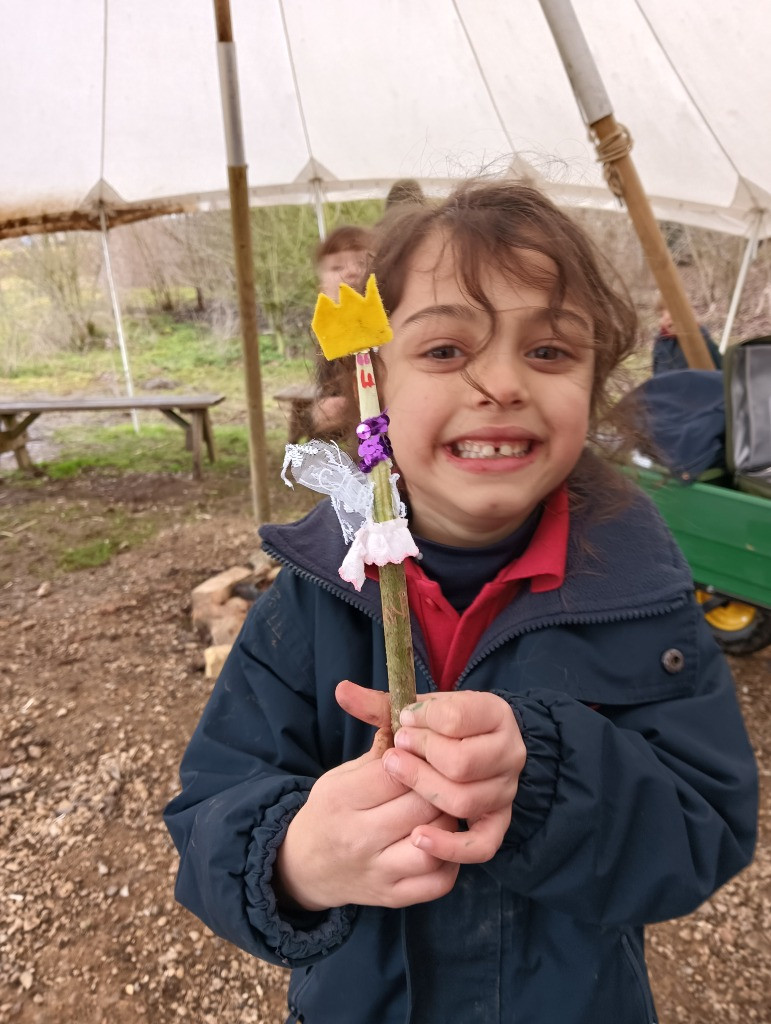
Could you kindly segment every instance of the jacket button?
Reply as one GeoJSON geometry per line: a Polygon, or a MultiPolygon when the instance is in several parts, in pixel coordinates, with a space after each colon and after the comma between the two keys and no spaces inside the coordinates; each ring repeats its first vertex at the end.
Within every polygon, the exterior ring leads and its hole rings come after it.
{"type": "Polygon", "coordinates": [[[673,674],[679,673],[685,667],[685,659],[683,653],[678,649],[672,648],[665,651],[660,659],[663,667],[668,673],[673,674]]]}

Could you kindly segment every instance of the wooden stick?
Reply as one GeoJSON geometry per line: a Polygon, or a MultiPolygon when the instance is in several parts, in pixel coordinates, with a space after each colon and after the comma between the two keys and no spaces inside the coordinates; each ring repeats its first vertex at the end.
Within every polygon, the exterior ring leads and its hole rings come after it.
{"type": "MultiPolygon", "coordinates": [[[[387,563],[379,568],[389,690],[391,705],[391,723],[394,734],[398,731],[400,710],[416,701],[414,658],[404,564],[387,563]]],[[[359,352],[356,356],[356,374],[360,413],[362,421],[381,414],[374,373],[369,352],[359,352]]],[[[374,492],[374,518],[377,523],[396,518],[390,478],[392,464],[389,460],[380,462],[371,469],[374,492]]]]}

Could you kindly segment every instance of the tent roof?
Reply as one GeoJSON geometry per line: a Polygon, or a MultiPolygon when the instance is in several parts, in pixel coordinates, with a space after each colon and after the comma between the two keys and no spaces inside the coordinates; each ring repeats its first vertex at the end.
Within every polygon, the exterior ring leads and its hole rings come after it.
{"type": "MultiPolygon", "coordinates": [[[[557,200],[614,208],[539,4],[494,0],[259,0],[231,0],[251,198],[258,203],[309,201],[317,185],[327,200],[382,195],[398,177],[416,177],[432,192],[469,173],[510,168],[549,187],[557,200]]],[[[227,199],[227,179],[212,0],[32,0],[0,9],[0,236],[92,223],[102,205],[112,221],[227,199]]],[[[657,216],[748,235],[759,217],[761,237],[771,235],[771,60],[771,16],[766,5],[725,0],[573,0],[617,116],[636,140],[633,157],[657,216]]]]}

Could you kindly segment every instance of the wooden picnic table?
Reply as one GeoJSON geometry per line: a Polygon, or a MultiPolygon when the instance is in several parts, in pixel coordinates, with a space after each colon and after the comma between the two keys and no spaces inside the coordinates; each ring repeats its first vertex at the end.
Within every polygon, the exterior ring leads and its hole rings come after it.
{"type": "Polygon", "coordinates": [[[194,476],[198,479],[202,476],[201,460],[202,442],[206,445],[209,461],[213,462],[215,458],[214,442],[209,409],[223,401],[226,396],[214,394],[198,394],[188,395],[166,394],[155,396],[95,396],[61,399],[22,399],[14,401],[0,400],[0,452],[13,451],[19,468],[32,469],[34,464],[27,450],[27,429],[42,413],[153,409],[159,411],[185,431],[185,447],[192,452],[194,476]]]}
{"type": "Polygon", "coordinates": [[[314,432],[313,415],[313,408],[319,396],[319,390],[314,385],[292,385],[273,396],[276,401],[287,416],[288,442],[293,445],[303,438],[311,438],[314,432]]]}

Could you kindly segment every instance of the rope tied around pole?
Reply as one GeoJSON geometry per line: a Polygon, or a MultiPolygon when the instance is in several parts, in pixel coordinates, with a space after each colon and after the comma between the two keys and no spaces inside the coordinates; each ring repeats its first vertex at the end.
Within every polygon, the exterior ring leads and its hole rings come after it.
{"type": "Polygon", "coordinates": [[[595,147],[597,155],[597,161],[602,163],[604,176],[610,190],[618,199],[623,199],[623,190],[620,177],[615,166],[615,162],[630,154],[633,146],[633,139],[628,129],[623,124],[616,124],[613,131],[600,140],[593,125],[589,127],[589,137],[595,147]]]}

